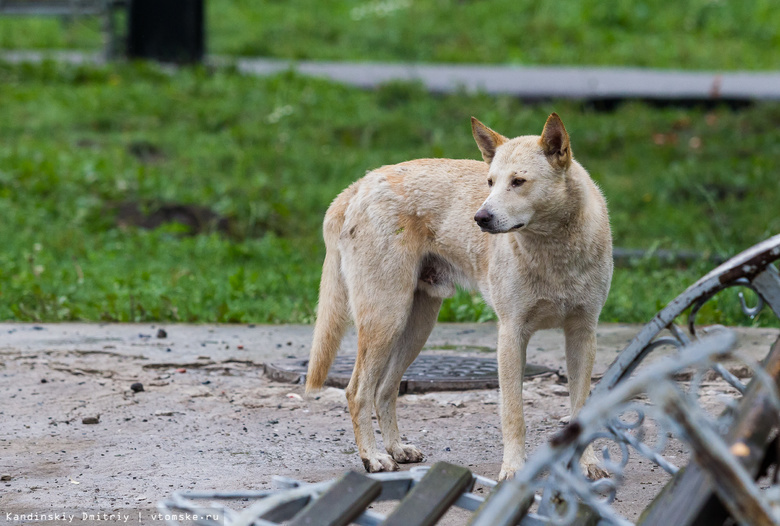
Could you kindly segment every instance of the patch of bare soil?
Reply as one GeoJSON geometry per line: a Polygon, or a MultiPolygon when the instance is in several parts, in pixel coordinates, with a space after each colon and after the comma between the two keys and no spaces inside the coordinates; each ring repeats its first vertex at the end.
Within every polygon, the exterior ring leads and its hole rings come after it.
{"type": "MultiPolygon", "coordinates": [[[[0,419],[0,523],[23,524],[12,517],[28,513],[73,515],[75,524],[112,524],[107,516],[128,517],[126,524],[154,524],[156,502],[181,489],[218,490],[271,488],[273,474],[314,482],[336,477],[348,470],[361,470],[343,390],[329,388],[313,399],[305,399],[302,386],[276,383],[262,376],[262,364],[250,361],[218,361],[206,356],[183,363],[152,361],[147,358],[103,351],[57,351],[26,353],[5,350],[0,356],[1,397],[0,419]]],[[[497,390],[411,394],[399,398],[399,420],[403,434],[426,454],[426,465],[442,460],[466,466],[478,474],[492,478],[498,475],[502,453],[497,390]]],[[[562,427],[559,420],[570,413],[567,388],[549,376],[528,381],[525,390],[529,453],[562,427]]],[[[633,520],[669,478],[662,470],[643,460],[631,465],[615,506],[620,513],[633,520]]],[[[468,518],[464,512],[448,513],[445,524],[463,524],[468,518]]],[[[667,450],[684,464],[686,455],[682,448],[678,452],[667,450]]]]}

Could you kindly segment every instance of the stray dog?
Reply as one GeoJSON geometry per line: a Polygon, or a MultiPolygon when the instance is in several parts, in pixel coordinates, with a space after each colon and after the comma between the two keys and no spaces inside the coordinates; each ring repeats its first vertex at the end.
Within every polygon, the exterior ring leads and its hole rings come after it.
{"type": "MultiPolygon", "coordinates": [[[[307,393],[323,386],[351,316],[356,323],[358,338],[356,363],[346,394],[360,457],[369,472],[398,470],[398,463],[420,462],[424,455],[413,445],[402,443],[396,420],[396,403],[401,376],[418,355],[433,328],[443,299],[456,293],[456,284],[479,291],[498,316],[498,361],[504,453],[499,479],[512,478],[525,462],[525,431],[522,390],[527,345],[534,331],[562,326],[565,336],[571,407],[574,415],[589,396],[591,373],[595,357],[597,320],[608,294],[613,269],[611,233],[605,199],[584,168],[573,158],[568,135],[560,118],[554,112],[547,120],[541,136],[504,137],[472,117],[472,132],[484,160],[421,159],[376,169],[344,190],[329,207],[323,225],[326,253],[321,281],[318,311],[306,382],[307,393]],[[378,450],[371,420],[375,408],[387,455],[378,450]]],[[[582,468],[592,477],[604,476],[591,449],[582,456],[582,468]]]]}

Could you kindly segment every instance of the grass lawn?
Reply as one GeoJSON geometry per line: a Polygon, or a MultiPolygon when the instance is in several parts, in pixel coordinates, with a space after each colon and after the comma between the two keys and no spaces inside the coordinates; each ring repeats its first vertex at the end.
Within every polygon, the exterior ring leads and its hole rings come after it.
{"type": "MultiPolygon", "coordinates": [[[[775,69],[780,60],[780,11],[773,0],[742,2],[699,0],[668,2],[661,0],[560,0],[552,3],[527,0],[357,0],[324,2],[320,0],[206,0],[208,47],[211,53],[306,59],[586,65],[619,65],[699,69],[775,69]]],[[[101,43],[97,20],[78,19],[66,24],[54,18],[0,18],[0,49],[61,48],[100,49],[101,43]]]]}
{"type": "MultiPolygon", "coordinates": [[[[46,63],[38,66],[0,66],[0,320],[165,320],[239,322],[311,322],[314,314],[323,250],[320,231],[323,212],[338,192],[370,168],[418,157],[480,158],[469,129],[471,114],[507,136],[539,132],[549,111],[558,111],[567,125],[576,157],[586,166],[609,200],[616,246],[735,253],[779,231],[780,104],[759,104],[743,109],[655,108],[639,103],[623,104],[611,112],[598,112],[569,101],[529,106],[509,97],[457,95],[432,97],[414,84],[389,84],[375,91],[362,91],[289,73],[267,78],[246,78],[230,70],[183,69],[170,75],[143,63],[84,68],[46,63]],[[164,205],[201,207],[222,218],[195,232],[182,224],[168,222],[150,230],[139,226],[123,210],[129,207],[142,219],[164,205]]],[[[648,260],[617,270],[603,321],[643,322],[708,269],[707,263],[685,268],[663,268],[648,260]]],[[[493,316],[479,299],[461,291],[442,311],[441,320],[483,320],[493,316]]],[[[726,294],[702,313],[703,322],[742,323],[735,294],[726,294]]]]}

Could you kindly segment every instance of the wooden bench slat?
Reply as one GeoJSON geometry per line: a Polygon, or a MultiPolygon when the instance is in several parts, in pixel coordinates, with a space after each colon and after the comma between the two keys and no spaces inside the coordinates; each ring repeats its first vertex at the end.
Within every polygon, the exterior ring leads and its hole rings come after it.
{"type": "Polygon", "coordinates": [[[389,526],[429,526],[435,524],[438,520],[462,494],[470,488],[473,482],[473,478],[469,469],[443,462],[438,462],[429,470],[421,480],[407,495],[382,525],[389,526]]]}
{"type": "Polygon", "coordinates": [[[345,526],[349,524],[362,513],[365,509],[381,493],[381,483],[363,475],[353,472],[349,472],[319,498],[310,503],[290,522],[289,526],[345,526]]]}

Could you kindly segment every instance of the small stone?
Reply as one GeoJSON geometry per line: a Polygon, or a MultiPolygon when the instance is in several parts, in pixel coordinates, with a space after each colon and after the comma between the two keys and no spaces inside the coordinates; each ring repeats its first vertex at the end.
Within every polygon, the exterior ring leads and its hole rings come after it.
{"type": "Polygon", "coordinates": [[[9,474],[4,474],[0,476],[0,481],[11,481],[13,477],[9,474]]]}
{"type": "Polygon", "coordinates": [[[167,333],[164,329],[160,328],[161,329],[158,329],[156,336],[158,339],[162,339],[167,338],[167,333]]]}
{"type": "Polygon", "coordinates": [[[188,371],[184,368],[180,368],[175,371],[178,373],[182,373],[182,374],[187,372],[188,371]]]}
{"type": "Polygon", "coordinates": [[[92,417],[86,417],[82,418],[82,424],[89,425],[99,424],[100,419],[99,415],[92,417]]]}
{"type": "Polygon", "coordinates": [[[138,382],[134,383],[130,386],[131,390],[136,393],[144,391],[144,387],[142,383],[138,382]]]}
{"type": "Polygon", "coordinates": [[[49,382],[48,381],[46,378],[42,378],[40,381],[40,383],[44,384],[49,382]]]}

